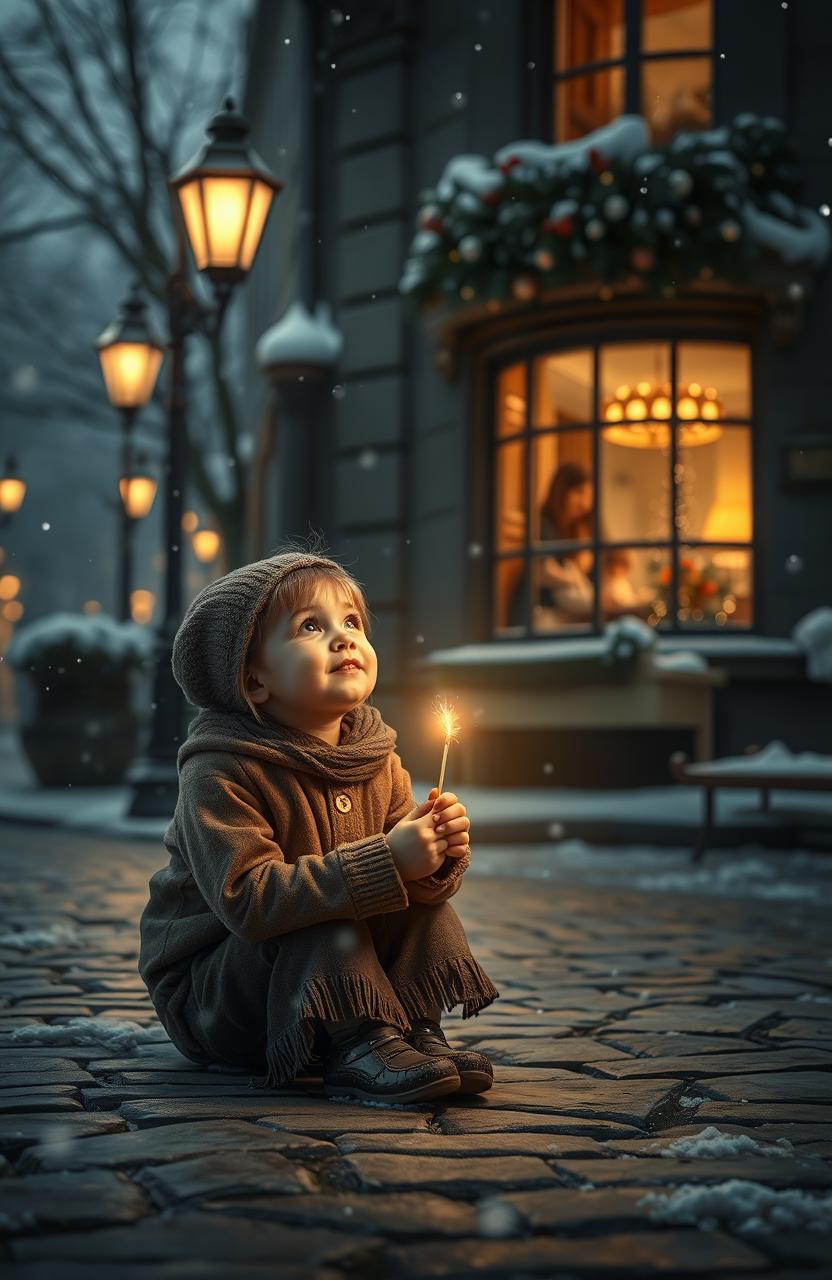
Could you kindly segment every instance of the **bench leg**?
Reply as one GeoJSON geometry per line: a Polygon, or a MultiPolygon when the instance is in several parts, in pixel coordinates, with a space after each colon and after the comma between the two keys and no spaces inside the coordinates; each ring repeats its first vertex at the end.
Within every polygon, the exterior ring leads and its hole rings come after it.
{"type": "Polygon", "coordinates": [[[707,785],[704,790],[704,815],[703,824],[693,849],[691,860],[694,865],[699,863],[703,858],[709,843],[713,828],[714,802],[714,789],[707,785]]]}
{"type": "Polygon", "coordinates": [[[766,812],[770,811],[770,793],[768,788],[762,788],[761,797],[760,810],[766,812]]]}

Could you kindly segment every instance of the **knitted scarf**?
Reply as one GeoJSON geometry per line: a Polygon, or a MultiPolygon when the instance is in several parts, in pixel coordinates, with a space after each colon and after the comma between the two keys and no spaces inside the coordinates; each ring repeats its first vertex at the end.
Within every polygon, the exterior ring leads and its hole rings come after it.
{"type": "Polygon", "coordinates": [[[313,775],[330,783],[345,785],[368,780],[376,775],[395,746],[398,735],[383,719],[378,709],[364,702],[345,713],[342,719],[341,742],[333,745],[319,738],[273,720],[262,726],[248,713],[203,708],[190,724],[188,736],[176,755],[178,770],[189,756],[201,751],[228,751],[251,756],[313,775]]]}

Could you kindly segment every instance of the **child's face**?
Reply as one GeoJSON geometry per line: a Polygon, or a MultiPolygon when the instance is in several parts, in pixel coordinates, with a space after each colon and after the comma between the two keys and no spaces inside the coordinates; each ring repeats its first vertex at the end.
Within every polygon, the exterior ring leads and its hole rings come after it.
{"type": "Polygon", "coordinates": [[[377,677],[377,657],[363,629],[360,615],[344,598],[345,592],[323,582],[294,618],[279,617],[265,638],[259,662],[253,664],[246,677],[247,689],[253,702],[283,723],[295,723],[299,714],[329,722],[367,699],[374,689],[377,677]],[[343,672],[334,669],[347,658],[354,658],[362,669],[343,672]]]}

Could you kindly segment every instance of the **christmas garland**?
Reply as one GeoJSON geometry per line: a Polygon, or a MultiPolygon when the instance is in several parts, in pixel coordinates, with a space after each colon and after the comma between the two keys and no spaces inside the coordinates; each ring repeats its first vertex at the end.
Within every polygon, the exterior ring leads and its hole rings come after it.
{"type": "Polygon", "coordinates": [[[451,159],[435,189],[423,192],[417,227],[398,287],[421,307],[443,304],[447,309],[484,301],[494,308],[509,296],[530,302],[541,292],[591,277],[603,283],[601,297],[610,297],[615,282],[639,280],[650,293],[672,296],[686,282],[715,278],[747,281],[763,249],[770,249],[787,263],[822,263],[829,250],[829,228],[824,218],[795,202],[801,182],[794,153],[780,120],[743,113],[726,126],[705,132],[679,131],[665,147],[651,148],[647,123],[641,116],[626,116],[576,142],[555,146],[523,141],[500,149],[491,163],[476,155],[451,159]]]}

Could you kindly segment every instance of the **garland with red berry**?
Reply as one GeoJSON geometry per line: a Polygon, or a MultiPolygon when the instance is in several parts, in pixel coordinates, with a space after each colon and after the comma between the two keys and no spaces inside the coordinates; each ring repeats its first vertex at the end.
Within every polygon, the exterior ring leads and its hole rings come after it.
{"type": "Polygon", "coordinates": [[[399,286],[419,307],[440,304],[448,308],[509,298],[531,301],[541,292],[591,277],[602,283],[601,297],[609,297],[615,283],[641,281],[648,292],[672,296],[682,285],[697,279],[749,280],[761,252],[768,246],[790,263],[799,260],[801,240],[810,246],[803,254],[818,263],[828,252],[828,228],[816,213],[795,203],[801,182],[794,153],[780,120],[743,113],[728,126],[704,132],[679,131],[665,147],[650,148],[646,123],[639,117],[624,117],[587,138],[596,145],[566,144],[561,148],[522,142],[498,151],[491,164],[471,155],[450,162],[437,188],[422,193],[423,205],[399,286]],[[608,137],[610,154],[604,154],[603,137],[608,137]],[[632,146],[644,136],[645,147],[632,146]]]}

